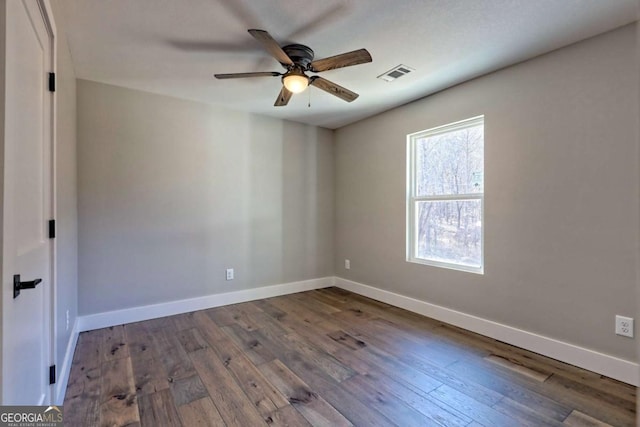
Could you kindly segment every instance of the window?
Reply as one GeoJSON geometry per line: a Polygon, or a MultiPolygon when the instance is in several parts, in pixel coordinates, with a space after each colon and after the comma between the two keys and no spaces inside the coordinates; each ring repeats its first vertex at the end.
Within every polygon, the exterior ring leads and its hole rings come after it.
{"type": "Polygon", "coordinates": [[[484,181],[484,116],[459,122],[407,135],[408,152],[407,261],[479,273],[483,273],[483,215],[484,181]]]}

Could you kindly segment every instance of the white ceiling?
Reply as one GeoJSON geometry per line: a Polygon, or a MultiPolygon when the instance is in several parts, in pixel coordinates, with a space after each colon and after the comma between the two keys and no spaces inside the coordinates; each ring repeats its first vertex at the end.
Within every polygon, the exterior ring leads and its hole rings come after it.
{"type": "Polygon", "coordinates": [[[635,0],[259,0],[62,0],[67,34],[77,77],[226,107],[331,128],[336,128],[414,100],[472,78],[624,25],[637,20],[635,0]],[[373,57],[372,63],[321,73],[323,77],[361,94],[353,103],[347,103],[316,88],[293,97],[286,107],[272,107],[282,85],[277,77],[230,80],[215,80],[212,74],[222,73],[283,70],[246,31],[250,28],[266,29],[282,45],[293,42],[311,46],[318,59],[361,48],[367,48],[373,57]],[[407,65],[417,70],[389,84],[375,77],[399,64],[407,65]]]}

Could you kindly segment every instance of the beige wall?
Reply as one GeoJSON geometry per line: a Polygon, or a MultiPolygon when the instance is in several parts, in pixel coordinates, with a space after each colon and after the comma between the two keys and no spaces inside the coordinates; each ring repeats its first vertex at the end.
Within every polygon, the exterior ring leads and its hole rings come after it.
{"type": "Polygon", "coordinates": [[[51,1],[57,28],[57,69],[56,106],[57,110],[56,135],[56,216],[57,236],[55,240],[56,250],[56,362],[60,371],[77,314],[77,277],[77,221],[76,138],[76,80],[71,57],[65,34],[65,25],[58,1],[51,1]],[[67,330],[66,315],[69,310],[69,327],[67,330]]]}
{"type": "Polygon", "coordinates": [[[336,198],[335,257],[336,275],[630,360],[636,360],[635,340],[614,335],[614,315],[636,315],[636,267],[638,240],[638,204],[639,176],[637,144],[638,84],[634,25],[614,31],[458,86],[336,131],[336,198]],[[480,115],[485,114],[485,275],[478,275],[405,262],[406,134],[480,115]],[[345,257],[351,260],[351,270],[343,269],[345,257]]]}
{"type": "Polygon", "coordinates": [[[78,79],[79,284],[79,311],[83,315],[269,285],[333,275],[333,135],[329,130],[243,113],[229,111],[205,105],[78,79]],[[225,281],[225,268],[235,268],[235,281],[225,281]]]}

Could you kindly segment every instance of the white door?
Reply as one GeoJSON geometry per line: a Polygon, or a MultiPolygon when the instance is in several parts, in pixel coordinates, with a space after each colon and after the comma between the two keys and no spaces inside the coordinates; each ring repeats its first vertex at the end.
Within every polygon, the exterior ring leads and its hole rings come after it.
{"type": "Polygon", "coordinates": [[[53,139],[52,124],[53,98],[48,89],[48,74],[52,69],[52,35],[39,2],[32,0],[6,0],[5,128],[4,143],[4,181],[2,299],[3,328],[2,333],[2,396],[3,404],[49,404],[52,396],[49,380],[49,367],[52,357],[51,345],[52,257],[52,244],[48,236],[48,221],[52,216],[52,143],[53,139]],[[14,275],[19,275],[23,282],[42,280],[35,288],[22,290],[14,299],[14,275]]]}

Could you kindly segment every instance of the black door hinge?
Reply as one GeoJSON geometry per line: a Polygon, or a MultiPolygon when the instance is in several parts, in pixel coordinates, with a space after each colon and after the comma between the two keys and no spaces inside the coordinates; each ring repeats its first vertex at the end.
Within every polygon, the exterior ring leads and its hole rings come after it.
{"type": "Polygon", "coordinates": [[[51,385],[56,383],[56,365],[52,365],[49,369],[49,384],[51,385]]]}
{"type": "Polygon", "coordinates": [[[48,235],[50,239],[52,239],[56,237],[56,223],[55,219],[51,219],[53,220],[49,220],[48,225],[48,235]]]}
{"type": "Polygon", "coordinates": [[[55,73],[49,73],[49,82],[48,80],[49,87],[49,91],[51,92],[55,92],[56,88],[56,77],[55,73]]]}

